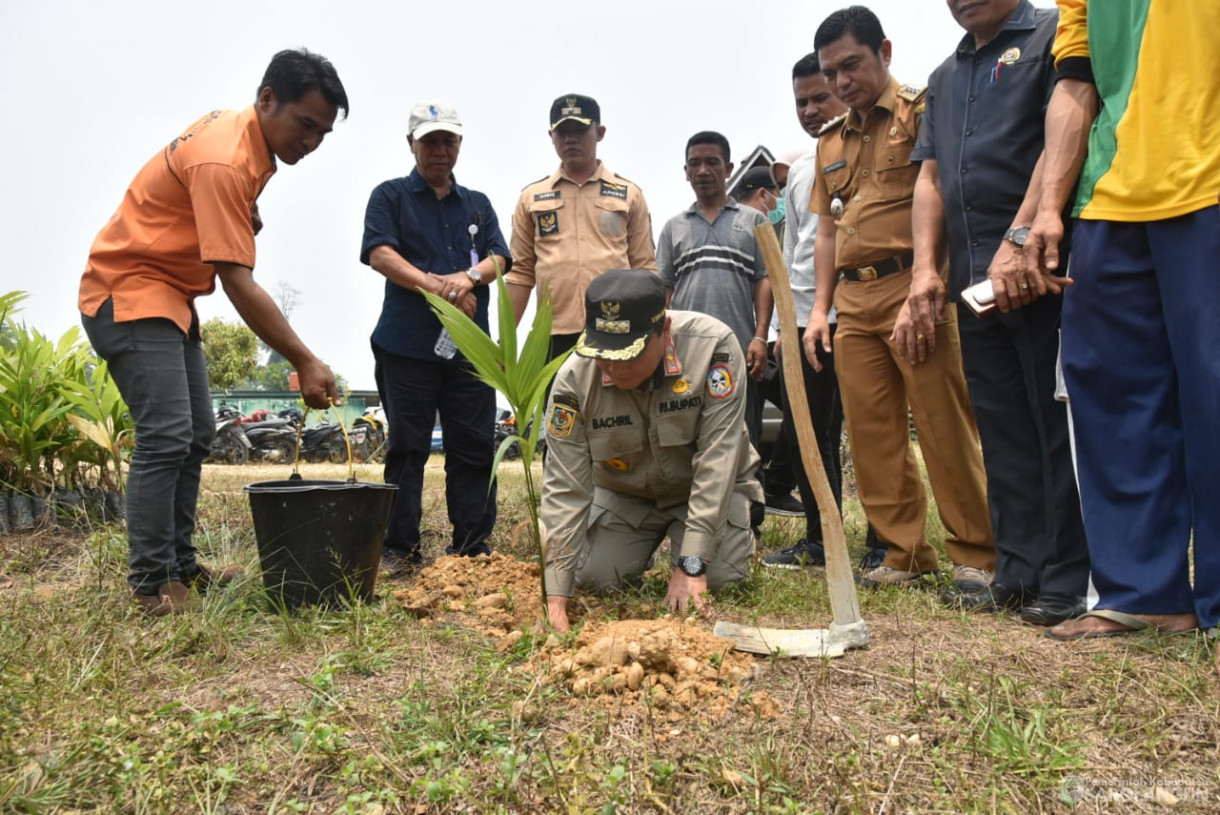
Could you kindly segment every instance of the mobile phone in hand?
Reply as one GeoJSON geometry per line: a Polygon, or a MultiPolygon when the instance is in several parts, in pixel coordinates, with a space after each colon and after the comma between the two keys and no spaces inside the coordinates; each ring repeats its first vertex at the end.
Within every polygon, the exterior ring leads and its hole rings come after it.
{"type": "Polygon", "coordinates": [[[989,278],[963,289],[960,300],[978,316],[982,316],[996,309],[995,295],[992,282],[989,278]]]}

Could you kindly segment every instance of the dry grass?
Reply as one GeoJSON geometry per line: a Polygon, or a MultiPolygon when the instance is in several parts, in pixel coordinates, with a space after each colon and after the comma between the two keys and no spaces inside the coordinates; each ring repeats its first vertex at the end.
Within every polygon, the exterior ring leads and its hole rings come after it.
{"type": "MultiPolygon", "coordinates": [[[[757,676],[732,705],[675,716],[632,699],[618,705],[577,697],[531,670],[543,639],[530,633],[505,651],[473,628],[418,620],[395,602],[289,615],[270,610],[256,577],[209,598],[197,615],[150,622],[135,616],[126,598],[123,533],[101,528],[90,533],[0,537],[0,811],[31,812],[849,812],[1068,812],[1060,788],[1072,776],[1093,785],[1126,782],[1108,802],[1093,794],[1075,809],[1084,812],[1149,812],[1165,808],[1172,793],[1181,812],[1220,812],[1220,684],[1213,646],[1197,636],[1141,636],[1068,645],[1052,642],[1013,618],[971,616],[944,610],[933,592],[889,590],[860,596],[873,645],[835,661],[759,659],[757,676]],[[765,693],[779,704],[774,719],[755,701],[765,693]]],[[[818,572],[757,572],[744,588],[716,600],[717,617],[777,626],[822,627],[830,621],[825,585],[818,572]]],[[[206,468],[199,542],[209,560],[258,564],[243,484],[286,476],[284,467],[206,468]]],[[[657,617],[664,579],[655,573],[640,591],[591,604],[585,620],[657,617]]],[[[525,515],[519,472],[505,464],[496,548],[526,560],[527,546],[510,535],[525,515]]],[[[435,557],[447,542],[440,457],[430,462],[425,508],[427,553],[435,557]]],[[[769,519],[763,548],[775,548],[799,534],[796,520],[769,519]]],[[[865,529],[854,503],[846,518],[850,542],[859,547],[865,529]]],[[[343,468],[307,464],[307,477],[342,478],[343,468]]],[[[381,593],[411,585],[406,580],[381,583],[381,593]]],[[[362,480],[378,480],[376,468],[357,468],[362,480]]]]}

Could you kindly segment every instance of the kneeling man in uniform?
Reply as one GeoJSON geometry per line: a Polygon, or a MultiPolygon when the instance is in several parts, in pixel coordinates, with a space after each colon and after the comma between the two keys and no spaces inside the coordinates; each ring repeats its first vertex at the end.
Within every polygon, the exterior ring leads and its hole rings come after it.
{"type": "Polygon", "coordinates": [[[656,275],[646,270],[613,270],[591,281],[585,296],[586,326],[571,356],[556,375],[547,414],[548,451],[541,514],[546,532],[546,573],[549,621],[559,632],[568,630],[567,603],[576,590],[614,591],[642,575],[662,540],[669,537],[672,572],[665,603],[679,612],[690,602],[702,610],[706,592],[744,580],[756,544],[749,524],[749,502],[764,500],[755,473],[759,460],[745,431],[746,367],[740,344],[728,326],[705,314],[666,310],[666,287],[656,275]]]}

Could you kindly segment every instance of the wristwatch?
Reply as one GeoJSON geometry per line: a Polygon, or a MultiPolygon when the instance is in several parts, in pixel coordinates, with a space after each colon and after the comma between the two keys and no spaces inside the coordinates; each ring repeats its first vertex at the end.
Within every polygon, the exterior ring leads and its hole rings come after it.
{"type": "Polygon", "coordinates": [[[466,273],[476,287],[483,283],[480,273],[473,267],[466,270],[466,273]]]}
{"type": "Polygon", "coordinates": [[[696,556],[683,556],[678,559],[679,568],[687,575],[693,577],[703,576],[707,570],[707,565],[704,560],[696,556]]]}
{"type": "Polygon", "coordinates": [[[1004,234],[1003,239],[1009,241],[1019,247],[1024,247],[1030,231],[1030,227],[1026,226],[1009,228],[1004,234]]]}

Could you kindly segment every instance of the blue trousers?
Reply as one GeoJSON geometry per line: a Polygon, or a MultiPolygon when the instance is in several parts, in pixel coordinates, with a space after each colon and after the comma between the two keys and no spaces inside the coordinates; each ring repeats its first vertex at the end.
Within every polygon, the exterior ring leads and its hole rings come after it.
{"type": "Polygon", "coordinates": [[[1074,424],[1082,505],[1099,607],[1139,614],[1196,613],[1201,627],[1215,627],[1220,619],[1220,361],[1220,207],[1214,206],[1185,216],[1143,224],[1079,220],[1072,242],[1071,275],[1077,283],[1066,293],[1062,324],[1063,364],[1074,424]],[[1194,586],[1190,578],[1189,553],[1193,534],[1194,586]]]}
{"type": "Polygon", "coordinates": [[[126,487],[127,527],[129,542],[129,583],[138,594],[155,594],[160,585],[190,577],[198,571],[193,536],[202,468],[216,430],[206,365],[197,324],[185,335],[172,320],[156,318],[115,323],[112,302],[108,300],[94,317],[82,316],[83,326],[98,356],[105,360],[135,422],[135,448],[130,462],[126,487]]]}
{"type": "Polygon", "coordinates": [[[420,542],[424,470],[431,451],[431,434],[439,412],[445,454],[446,504],[453,531],[451,553],[465,552],[483,544],[493,529],[496,517],[496,489],[490,478],[494,451],[495,398],[493,389],[476,379],[465,364],[400,357],[374,345],[375,379],[389,425],[384,481],[398,486],[384,540],[385,549],[400,555],[415,552],[420,542]]]}

